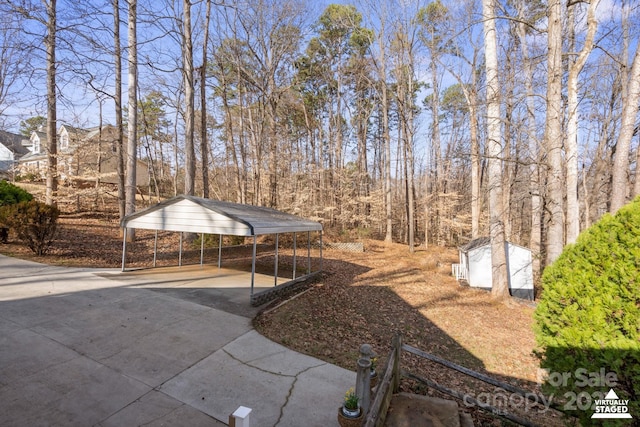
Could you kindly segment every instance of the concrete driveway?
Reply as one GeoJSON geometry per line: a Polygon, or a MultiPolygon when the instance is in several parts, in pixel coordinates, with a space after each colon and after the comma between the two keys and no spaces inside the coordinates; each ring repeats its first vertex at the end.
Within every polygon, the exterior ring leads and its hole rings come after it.
{"type": "Polygon", "coordinates": [[[263,337],[251,328],[251,318],[256,312],[248,306],[248,290],[229,275],[227,285],[213,286],[196,272],[180,271],[121,273],[117,270],[54,267],[0,256],[0,422],[1,426],[226,426],[230,414],[240,406],[251,407],[250,426],[337,426],[336,413],[345,391],[355,385],[355,373],[290,350],[263,337]]]}

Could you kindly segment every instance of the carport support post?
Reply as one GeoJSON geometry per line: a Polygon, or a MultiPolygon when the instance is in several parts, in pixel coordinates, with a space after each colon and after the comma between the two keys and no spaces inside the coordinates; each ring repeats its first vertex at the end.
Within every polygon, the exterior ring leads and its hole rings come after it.
{"type": "Polygon", "coordinates": [[[323,246],[322,231],[319,232],[320,244],[320,266],[319,270],[322,271],[323,269],[323,246]]]}
{"type": "Polygon", "coordinates": [[[122,260],[122,264],[121,271],[125,271],[126,253],[127,244],[126,246],[127,230],[127,228],[125,227],[123,231],[123,247],[122,260]]]}
{"type": "Polygon", "coordinates": [[[292,279],[295,280],[296,276],[296,256],[297,238],[297,234],[298,233],[294,232],[293,237],[293,275],[292,279]]]}
{"type": "Polygon", "coordinates": [[[182,258],[183,240],[183,232],[180,232],[179,243],[179,265],[181,268],[182,264],[182,258]]]}
{"type": "Polygon", "coordinates": [[[253,297],[254,291],[255,266],[256,262],[256,257],[257,239],[255,234],[253,237],[252,259],[251,280],[251,292],[250,296],[253,297]]]}
{"type": "Polygon", "coordinates": [[[221,234],[219,234],[219,241],[218,260],[218,268],[221,268],[221,256],[223,239],[223,235],[221,234]]]}
{"type": "Polygon", "coordinates": [[[201,233],[201,251],[200,264],[202,267],[203,263],[204,245],[205,237],[204,239],[205,234],[203,233],[201,233]]]}
{"type": "Polygon", "coordinates": [[[153,267],[156,267],[157,253],[157,247],[158,235],[158,231],[156,228],[155,232],[154,243],[154,250],[153,263],[153,267]]]}
{"type": "Polygon", "coordinates": [[[274,264],[275,262],[274,271],[274,287],[277,286],[278,272],[278,259],[279,251],[278,253],[279,241],[279,234],[276,233],[275,248],[275,257],[274,264]]]}
{"type": "Polygon", "coordinates": [[[311,272],[311,255],[310,257],[311,251],[311,246],[310,235],[310,231],[307,231],[307,242],[308,240],[307,250],[308,254],[307,255],[307,274],[310,274],[311,272]]]}

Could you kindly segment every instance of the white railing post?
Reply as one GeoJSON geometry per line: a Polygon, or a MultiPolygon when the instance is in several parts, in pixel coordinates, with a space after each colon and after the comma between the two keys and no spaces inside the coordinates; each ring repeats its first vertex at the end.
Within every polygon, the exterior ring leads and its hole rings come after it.
{"type": "Polygon", "coordinates": [[[250,417],[251,409],[243,406],[239,406],[229,417],[229,427],[250,427],[250,417]]]}

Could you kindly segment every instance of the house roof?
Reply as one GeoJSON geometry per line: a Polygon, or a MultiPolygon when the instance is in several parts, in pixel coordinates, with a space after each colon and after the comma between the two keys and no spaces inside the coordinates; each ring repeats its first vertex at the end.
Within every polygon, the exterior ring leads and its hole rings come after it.
{"type": "Polygon", "coordinates": [[[47,132],[41,131],[35,131],[31,134],[33,135],[34,133],[42,142],[46,142],[48,136],[47,132]]]}
{"type": "Polygon", "coordinates": [[[0,144],[4,145],[8,149],[13,152],[16,158],[18,158],[30,152],[28,149],[22,145],[22,141],[26,138],[24,136],[5,131],[0,130],[0,144]]]}
{"type": "Polygon", "coordinates": [[[98,129],[96,128],[88,129],[84,129],[65,124],[60,127],[60,128],[57,133],[60,134],[64,128],[64,130],[66,130],[69,135],[73,138],[82,138],[94,129],[98,129]]]}
{"type": "Polygon", "coordinates": [[[242,236],[252,236],[292,232],[322,231],[322,224],[270,208],[215,200],[184,195],[180,195],[125,217],[120,224],[124,228],[133,228],[242,236]]]}

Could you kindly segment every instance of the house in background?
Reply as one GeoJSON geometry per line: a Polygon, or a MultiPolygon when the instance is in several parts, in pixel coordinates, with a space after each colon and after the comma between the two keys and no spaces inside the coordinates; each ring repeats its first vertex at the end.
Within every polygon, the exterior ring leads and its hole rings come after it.
{"type": "MultiPolygon", "coordinates": [[[[491,247],[490,237],[480,237],[459,248],[459,264],[452,264],[452,272],[456,279],[465,281],[472,287],[491,290],[492,284],[491,247]]],[[[532,300],[534,299],[534,288],[531,250],[509,242],[505,242],[505,249],[510,293],[514,297],[532,300]]]]}
{"type": "MultiPolygon", "coordinates": [[[[63,124],[58,131],[58,172],[61,183],[69,185],[93,185],[100,183],[117,184],[117,160],[116,153],[117,131],[114,126],[108,125],[86,129],[78,128],[63,124]]],[[[19,173],[23,175],[33,175],[44,178],[46,173],[47,161],[46,149],[47,145],[47,133],[34,131],[29,141],[29,153],[21,158],[19,162],[19,173]]],[[[149,169],[147,163],[138,159],[136,174],[136,185],[144,186],[149,184],[149,169]]]]}
{"type": "Polygon", "coordinates": [[[44,178],[47,165],[47,157],[46,152],[47,140],[47,136],[46,132],[38,131],[33,131],[29,139],[23,142],[23,144],[29,151],[26,155],[21,158],[17,169],[20,175],[31,175],[35,178],[44,178]]]}
{"type": "Polygon", "coordinates": [[[22,141],[27,139],[24,136],[5,131],[0,131],[0,177],[12,177],[16,166],[19,159],[28,154],[29,150],[22,141]]]}

